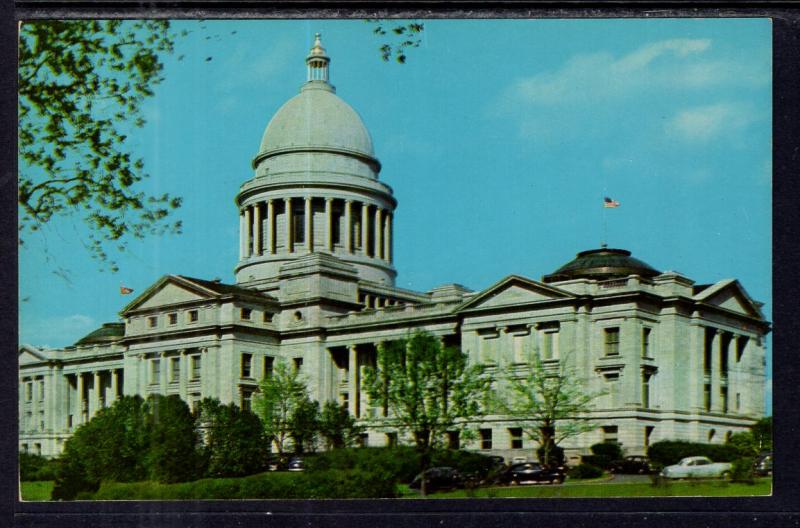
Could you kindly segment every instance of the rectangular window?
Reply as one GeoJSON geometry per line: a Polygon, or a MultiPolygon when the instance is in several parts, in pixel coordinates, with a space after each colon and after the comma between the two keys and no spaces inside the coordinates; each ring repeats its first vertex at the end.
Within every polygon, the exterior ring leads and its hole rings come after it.
{"type": "Polygon", "coordinates": [[[45,385],[44,380],[40,380],[38,385],[39,391],[39,396],[38,396],[40,401],[43,401],[45,396],[45,385]]]}
{"type": "Polygon", "coordinates": [[[250,378],[251,376],[252,354],[246,353],[241,354],[241,378],[250,378]]]}
{"type": "Polygon", "coordinates": [[[459,431],[447,431],[448,441],[448,448],[451,449],[456,450],[460,449],[460,436],[459,431]]]}
{"type": "Polygon", "coordinates": [[[514,363],[521,364],[526,362],[524,346],[525,337],[524,335],[512,335],[513,347],[514,363]]]}
{"type": "Polygon", "coordinates": [[[188,321],[191,322],[197,322],[199,319],[199,314],[198,310],[192,310],[188,311],[188,321]]]}
{"type": "Polygon", "coordinates": [[[32,400],[33,390],[32,382],[26,382],[25,385],[25,393],[26,401],[30,401],[32,400]]]}
{"type": "Polygon", "coordinates": [[[481,445],[481,449],[488,450],[492,449],[492,429],[480,429],[479,433],[481,445]]]}
{"type": "Polygon", "coordinates": [[[294,361],[294,367],[296,371],[300,371],[303,365],[303,358],[294,358],[293,363],[294,361]]]}
{"type": "Polygon", "coordinates": [[[167,315],[168,319],[168,324],[171,325],[176,325],[178,321],[178,314],[176,313],[170,313],[167,315]]]}
{"type": "Polygon", "coordinates": [[[650,342],[651,328],[642,328],[642,357],[650,358],[650,342]]]}
{"type": "Polygon", "coordinates": [[[273,373],[274,363],[274,357],[268,356],[264,356],[264,362],[263,377],[271,377],[273,373]]]}
{"type": "Polygon", "coordinates": [[[160,383],[160,359],[152,359],[150,366],[151,366],[150,373],[150,384],[156,384],[160,383]]]}
{"type": "Polygon", "coordinates": [[[712,328],[705,328],[704,341],[703,369],[706,376],[711,376],[712,354],[713,344],[716,330],[712,328]]]}
{"type": "Polygon", "coordinates": [[[263,313],[263,322],[268,323],[268,322],[272,322],[273,318],[273,314],[266,311],[264,312],[263,313]]]}
{"type": "Polygon", "coordinates": [[[332,242],[335,244],[341,244],[341,226],[342,216],[341,212],[333,211],[332,214],[332,229],[333,227],[332,236],[332,242]]]}
{"type": "Polygon", "coordinates": [[[156,316],[152,316],[148,317],[147,322],[149,328],[153,328],[157,327],[158,321],[158,317],[156,316]]]}
{"type": "Polygon", "coordinates": [[[34,446],[34,453],[37,455],[41,455],[42,449],[42,447],[40,443],[35,443],[34,446]]]}
{"type": "Polygon", "coordinates": [[[510,428],[508,429],[510,440],[510,449],[522,449],[523,447],[522,428],[510,428]]]}
{"type": "Polygon", "coordinates": [[[348,392],[344,392],[340,394],[341,398],[341,402],[342,406],[349,409],[349,394],[348,392]]]}
{"type": "Polygon", "coordinates": [[[197,414],[199,409],[199,405],[201,400],[201,395],[198,393],[192,393],[190,396],[190,407],[193,414],[197,414]]]}
{"type": "Polygon", "coordinates": [[[292,223],[293,243],[305,243],[305,222],[304,213],[302,210],[293,212],[292,219],[292,223]]]}
{"type": "Polygon", "coordinates": [[[398,433],[394,432],[389,432],[391,433],[386,433],[387,446],[390,447],[396,447],[398,443],[398,433]]]}
{"type": "Polygon", "coordinates": [[[711,410],[711,384],[704,384],[704,408],[707,412],[711,410]]]}
{"type": "Polygon", "coordinates": [[[241,396],[241,406],[240,406],[243,411],[252,411],[252,392],[248,390],[243,390],[241,396]]]}
{"type": "Polygon", "coordinates": [[[170,359],[170,383],[177,383],[180,378],[180,357],[175,357],[170,359]]]}
{"type": "Polygon", "coordinates": [[[724,413],[728,413],[729,409],[728,400],[728,387],[723,385],[720,389],[720,397],[722,402],[723,412],[724,413]]]}
{"type": "Polygon", "coordinates": [[[619,328],[615,327],[604,329],[605,343],[605,356],[615,356],[619,355],[619,341],[620,337],[619,328]]]}
{"type": "Polygon", "coordinates": [[[45,428],[45,415],[44,411],[39,411],[39,430],[44,432],[45,428]]]}
{"type": "Polygon", "coordinates": [[[555,332],[549,331],[543,333],[542,352],[542,358],[546,360],[554,359],[554,336],[555,332]]]}
{"type": "Polygon", "coordinates": [[[738,412],[741,408],[741,395],[740,393],[736,393],[736,409],[738,412]]]}
{"type": "Polygon", "coordinates": [[[646,409],[650,407],[650,383],[651,373],[644,372],[642,375],[642,406],[646,409]]]}
{"type": "Polygon", "coordinates": [[[612,425],[614,426],[605,426],[602,428],[603,432],[603,442],[608,443],[618,443],[618,426],[612,425]]]}
{"type": "Polygon", "coordinates": [[[201,369],[202,361],[201,363],[202,358],[199,354],[191,356],[192,366],[192,380],[196,380],[200,379],[201,375],[201,369]]]}
{"type": "Polygon", "coordinates": [[[252,311],[250,308],[241,308],[241,319],[244,320],[249,320],[251,319],[252,311]]]}

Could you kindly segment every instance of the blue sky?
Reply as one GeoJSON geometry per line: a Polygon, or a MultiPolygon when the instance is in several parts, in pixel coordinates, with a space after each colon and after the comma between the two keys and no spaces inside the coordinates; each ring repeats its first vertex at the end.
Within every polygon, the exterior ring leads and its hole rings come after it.
{"type": "Polygon", "coordinates": [[[699,19],[611,20],[427,20],[421,46],[410,51],[407,65],[381,62],[378,51],[381,41],[364,21],[180,21],[174,27],[192,31],[166,60],[165,78],[145,107],[147,125],[130,135],[131,146],[145,158],[149,191],[183,196],[184,233],[132,243],[129,253],[116,256],[120,273],[101,272],[80,245],[86,229],[68,219],[54,222],[20,251],[20,341],[56,347],[71,344],[103,322],[116,320],[118,311],[132,298],[118,295],[121,282],[140,293],[165,273],[232,280],[238,253],[238,218],[233,199],[240,184],[252,177],[251,162],[269,118],[305,81],[304,58],[318,30],[331,59],[331,80],[340,96],[358,111],[371,133],[382,168],[381,179],[393,187],[399,204],[395,217],[395,259],[399,286],[423,291],[453,281],[479,291],[511,273],[538,279],[604,239],[613,247],[622,247],[659,270],[677,270],[702,284],[737,277],[752,297],[765,303],[765,313],[771,319],[771,24],[765,19],[699,19]],[[603,210],[601,200],[607,195],[621,202],[619,209],[603,210]],[[67,279],[53,272],[65,268],[67,279]]]}

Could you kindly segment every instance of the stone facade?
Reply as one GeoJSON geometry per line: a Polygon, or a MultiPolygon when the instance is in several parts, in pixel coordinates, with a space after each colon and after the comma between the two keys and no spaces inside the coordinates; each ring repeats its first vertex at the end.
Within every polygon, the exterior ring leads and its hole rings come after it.
{"type": "MultiPolygon", "coordinates": [[[[452,283],[421,293],[396,287],[392,255],[392,221],[396,204],[391,188],[378,180],[381,167],[372,150],[371,138],[356,112],[336,96],[328,80],[328,59],[318,40],[306,60],[310,74],[299,95],[287,102],[270,122],[253,163],[255,177],[243,184],[237,197],[241,235],[235,285],[175,275],[166,275],[120,311],[124,323],[108,323],[69,348],[50,350],[20,346],[20,449],[51,456],[58,454],[74,429],[121,395],[177,394],[191,405],[207,396],[249,407],[258,382],[278,360],[289,361],[305,375],[313,399],[346,403],[352,415],[365,420],[375,413],[361,388],[362,368],[373,360],[377,343],[405,337],[422,329],[461,349],[492,372],[520,369],[527,354],[537,353],[549,364],[570,363],[588,391],[603,391],[590,418],[599,428],[567,443],[572,453],[585,452],[591,444],[605,440],[618,440],[630,455],[644,452],[650,443],[665,439],[724,442],[728,435],[745,429],[764,414],[764,337],[770,328],[759,306],[735,279],[702,286],[675,272],[659,272],[622,250],[604,248],[583,252],[573,261],[539,281],[512,275],[477,293],[452,283]]],[[[536,445],[518,432],[518,423],[504,416],[476,416],[477,439],[464,447],[507,456],[532,456],[536,445]]],[[[370,446],[393,442],[391,435],[372,429],[364,440],[370,446]]]]}

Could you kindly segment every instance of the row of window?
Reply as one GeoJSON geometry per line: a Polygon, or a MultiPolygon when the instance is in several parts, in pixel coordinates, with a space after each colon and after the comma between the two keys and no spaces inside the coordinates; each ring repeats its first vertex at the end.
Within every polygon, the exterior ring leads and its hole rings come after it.
{"type": "Polygon", "coordinates": [[[44,380],[38,380],[36,381],[28,381],[24,382],[24,387],[25,401],[30,403],[33,399],[34,391],[34,382],[37,388],[36,392],[38,401],[43,401],[45,397],[45,387],[44,380]]]}
{"type": "MultiPolygon", "coordinates": [[[[202,356],[199,354],[193,354],[188,356],[189,362],[189,381],[198,381],[201,376],[202,356]]],[[[165,360],[168,361],[168,383],[176,383],[180,381],[181,373],[181,364],[180,357],[172,357],[165,360]]],[[[162,362],[160,358],[150,359],[150,384],[159,384],[161,377],[161,366],[162,362]]]]}
{"type": "MultiPolygon", "coordinates": [[[[253,378],[253,353],[242,353],[240,359],[240,378],[253,378]]],[[[275,357],[271,356],[264,356],[263,361],[262,376],[267,377],[271,376],[273,372],[275,357]]],[[[296,357],[292,359],[294,369],[298,371],[302,369],[303,363],[303,358],[296,357]]]]}
{"type": "MultiPolygon", "coordinates": [[[[510,449],[523,449],[523,429],[519,427],[512,427],[507,429],[510,449]]],[[[493,429],[487,428],[479,430],[480,449],[485,450],[489,450],[493,449],[493,429]]],[[[603,438],[603,442],[618,442],[618,426],[614,425],[602,426],[603,438]]],[[[654,428],[653,426],[645,426],[645,446],[649,446],[649,440],[654,428]]],[[[452,431],[449,435],[449,443],[452,445],[454,438],[452,431]]]]}
{"type": "MultiPolygon", "coordinates": [[[[240,319],[250,321],[254,319],[254,309],[243,307],[239,310],[240,319]]],[[[195,323],[199,321],[199,311],[195,309],[185,311],[186,323],[195,323]]],[[[178,324],[179,318],[178,312],[166,313],[167,326],[174,326],[178,324]]],[[[147,316],[147,327],[154,328],[158,327],[159,319],[159,315],[147,316]]],[[[264,311],[261,318],[264,323],[272,322],[274,314],[266,311],[264,311]]]]}
{"type": "MultiPolygon", "coordinates": [[[[604,329],[604,356],[618,356],[620,353],[620,327],[608,327],[604,329]]],[[[640,352],[642,357],[647,358],[651,358],[651,332],[652,328],[642,328],[641,337],[641,347],[640,352]]]]}

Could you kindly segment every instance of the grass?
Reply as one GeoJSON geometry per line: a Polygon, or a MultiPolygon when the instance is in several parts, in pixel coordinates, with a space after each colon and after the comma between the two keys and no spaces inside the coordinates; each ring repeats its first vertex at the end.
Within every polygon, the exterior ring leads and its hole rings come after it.
{"type": "MultiPolygon", "coordinates": [[[[771,479],[758,479],[755,484],[733,483],[722,481],[689,481],[673,482],[657,487],[648,483],[590,484],[573,482],[562,485],[535,485],[481,488],[474,490],[458,490],[431,495],[430,498],[595,498],[636,497],[739,496],[769,496],[773,487],[771,479]]],[[[404,495],[404,497],[411,497],[414,495],[404,495]]]]}
{"type": "Polygon", "coordinates": [[[21,484],[21,496],[23,501],[49,501],[51,497],[51,493],[54,486],[54,481],[23,481],[21,484]]]}

